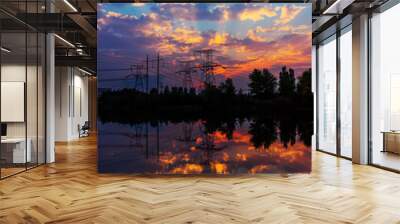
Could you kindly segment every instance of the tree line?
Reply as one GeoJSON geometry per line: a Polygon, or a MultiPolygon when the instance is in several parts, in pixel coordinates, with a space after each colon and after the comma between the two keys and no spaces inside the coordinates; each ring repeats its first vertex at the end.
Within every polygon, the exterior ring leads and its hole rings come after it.
{"type": "MultiPolygon", "coordinates": [[[[294,74],[294,70],[285,66],[283,66],[279,74],[279,78],[277,78],[267,69],[254,69],[249,75],[249,79],[250,81],[248,85],[249,89],[249,96],[253,97],[260,100],[267,100],[278,97],[283,97],[292,98],[297,96],[300,97],[312,97],[311,84],[311,69],[304,71],[303,74],[296,79],[294,74]]],[[[195,88],[172,87],[166,86],[162,91],[158,92],[157,89],[152,89],[150,92],[151,95],[167,95],[178,96],[189,95],[193,96],[202,94],[205,95],[220,95],[241,96],[245,95],[241,89],[237,90],[231,78],[228,78],[217,86],[204,83],[204,90],[198,94],[195,88]]]]}
{"type": "Polygon", "coordinates": [[[258,113],[264,110],[273,110],[278,112],[284,110],[295,110],[300,109],[308,111],[312,111],[313,98],[311,90],[311,70],[309,69],[296,79],[294,74],[294,70],[283,66],[277,79],[268,69],[254,69],[249,75],[249,91],[245,93],[240,89],[238,90],[235,86],[232,79],[228,78],[218,85],[204,83],[204,87],[200,92],[194,88],[173,87],[167,86],[161,90],[153,89],[148,93],[138,91],[134,89],[108,90],[101,93],[99,97],[99,115],[104,117],[119,116],[125,117],[130,119],[136,116],[140,117],[173,115],[177,113],[181,116],[190,117],[197,113],[248,114],[258,113]]]}
{"type": "Polygon", "coordinates": [[[284,66],[280,72],[278,80],[268,69],[259,70],[255,68],[249,76],[250,81],[249,86],[251,95],[259,99],[270,99],[279,96],[288,97],[290,98],[295,96],[308,97],[312,97],[311,84],[311,69],[304,71],[302,75],[296,80],[293,69],[284,66]]]}

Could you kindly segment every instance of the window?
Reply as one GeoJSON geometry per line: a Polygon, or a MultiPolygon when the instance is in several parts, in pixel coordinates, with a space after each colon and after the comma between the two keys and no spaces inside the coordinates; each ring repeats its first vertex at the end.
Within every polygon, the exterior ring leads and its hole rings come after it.
{"type": "Polygon", "coordinates": [[[398,21],[400,21],[400,5],[397,5],[379,14],[374,15],[371,19],[371,76],[370,120],[371,120],[370,131],[370,135],[372,143],[371,152],[371,161],[373,164],[397,170],[400,170],[400,105],[399,101],[400,93],[400,74],[399,57],[400,47],[399,43],[400,35],[400,30],[398,27],[398,21]]]}
{"type": "Polygon", "coordinates": [[[336,118],[336,70],[336,36],[333,36],[318,46],[318,52],[318,103],[318,137],[318,149],[332,153],[336,153],[336,135],[336,125],[337,127],[336,118]]]}
{"type": "Polygon", "coordinates": [[[352,158],[352,37],[351,26],[349,26],[341,31],[340,42],[340,107],[340,150],[341,156],[352,158]]]}
{"type": "MultiPolygon", "coordinates": [[[[18,173],[45,163],[45,57],[45,35],[24,23],[4,13],[0,13],[0,17],[4,20],[10,21],[10,23],[0,23],[0,45],[1,49],[0,66],[0,86],[1,94],[0,101],[1,121],[0,168],[0,178],[4,178],[11,175],[18,173]]],[[[34,2],[0,2],[0,7],[5,6],[22,16],[26,13],[40,13],[43,9],[44,1],[36,1],[34,2]]]]}

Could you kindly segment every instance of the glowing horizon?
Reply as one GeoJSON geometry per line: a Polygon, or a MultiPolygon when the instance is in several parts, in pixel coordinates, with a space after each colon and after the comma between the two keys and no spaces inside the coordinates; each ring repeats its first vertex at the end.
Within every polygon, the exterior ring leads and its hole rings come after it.
{"type": "MultiPolygon", "coordinates": [[[[247,86],[248,76],[254,69],[269,69],[274,75],[278,75],[282,66],[286,66],[295,70],[296,77],[301,75],[303,71],[311,67],[311,4],[249,3],[222,4],[218,3],[163,3],[120,3],[118,4],[99,4],[98,17],[99,45],[98,56],[98,69],[126,67],[138,61],[143,61],[148,54],[153,59],[158,52],[164,60],[176,69],[178,60],[194,60],[194,50],[203,49],[214,49],[214,61],[222,66],[214,68],[217,81],[233,77],[235,84],[242,83],[247,86]]],[[[102,75],[101,78],[108,78],[123,77],[127,75],[111,73],[102,75]]],[[[170,82],[174,79],[179,78],[171,74],[170,80],[166,79],[165,82],[170,82]]],[[[162,73],[167,73],[170,68],[163,68],[162,73]]]]}

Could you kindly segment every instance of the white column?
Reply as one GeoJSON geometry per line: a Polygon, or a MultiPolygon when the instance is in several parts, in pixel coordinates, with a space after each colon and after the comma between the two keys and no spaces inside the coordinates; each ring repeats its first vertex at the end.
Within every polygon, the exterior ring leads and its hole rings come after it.
{"type": "Polygon", "coordinates": [[[352,28],[352,71],[353,75],[352,80],[352,92],[353,96],[352,105],[352,158],[354,163],[361,164],[368,164],[368,15],[365,14],[353,19],[352,28]]]}
{"type": "Polygon", "coordinates": [[[51,163],[55,161],[55,147],[54,143],[55,123],[55,43],[53,34],[47,34],[46,39],[46,50],[47,48],[46,57],[46,61],[47,65],[46,70],[46,117],[46,146],[47,144],[46,153],[46,163],[51,163]]]}

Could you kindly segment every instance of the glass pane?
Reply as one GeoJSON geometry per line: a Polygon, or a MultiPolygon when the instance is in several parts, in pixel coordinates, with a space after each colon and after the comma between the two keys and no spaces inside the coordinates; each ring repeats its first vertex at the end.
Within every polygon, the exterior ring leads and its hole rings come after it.
{"type": "Polygon", "coordinates": [[[380,14],[375,15],[372,19],[372,53],[371,102],[371,116],[372,124],[371,128],[372,138],[372,162],[378,165],[398,170],[400,170],[400,112],[399,108],[400,84],[400,70],[398,56],[398,52],[400,52],[400,45],[397,43],[400,38],[400,30],[392,27],[398,27],[398,21],[400,21],[400,5],[396,5],[390,9],[380,14]]]}
{"type": "Polygon", "coordinates": [[[340,76],[340,110],[341,132],[341,155],[347,157],[352,158],[352,34],[351,30],[350,30],[340,36],[340,67],[341,71],[340,76]]]}
{"type": "MultiPolygon", "coordinates": [[[[38,33],[34,30],[28,30],[27,37],[27,96],[27,110],[27,141],[30,145],[31,155],[30,153],[31,158],[27,165],[29,168],[37,166],[38,160],[38,98],[38,72],[39,74],[38,65],[38,50],[39,40],[38,33]]],[[[39,10],[39,6],[37,2],[27,2],[27,7],[26,9],[27,13],[37,13],[39,10]]],[[[39,18],[37,17],[33,17],[32,20],[39,18]]],[[[38,21],[30,21],[35,23],[38,21]]]]}
{"type": "Polygon", "coordinates": [[[2,47],[1,54],[1,115],[2,128],[1,151],[1,171],[2,177],[8,176],[24,170],[26,165],[26,161],[30,162],[31,156],[31,151],[25,149],[30,149],[28,141],[26,141],[26,131],[25,104],[26,82],[26,33],[24,32],[7,33],[3,32],[1,35],[1,43],[2,47]]]}
{"type": "Polygon", "coordinates": [[[318,51],[318,87],[319,91],[318,92],[318,146],[320,150],[326,151],[332,153],[336,153],[336,42],[335,37],[332,37],[331,40],[319,46],[318,51]]]}

